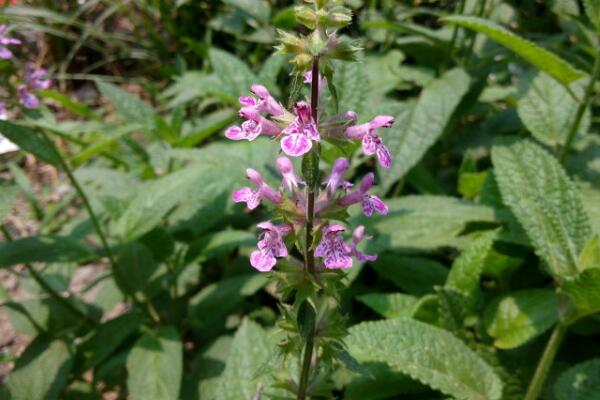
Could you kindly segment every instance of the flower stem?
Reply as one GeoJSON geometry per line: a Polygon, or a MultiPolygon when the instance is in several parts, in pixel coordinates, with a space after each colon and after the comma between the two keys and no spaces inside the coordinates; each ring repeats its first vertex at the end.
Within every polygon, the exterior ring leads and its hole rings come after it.
{"type": "Polygon", "coordinates": [[[568,133],[567,139],[562,149],[559,159],[561,163],[564,163],[571,147],[580,125],[582,119],[594,91],[594,86],[600,75],[600,51],[597,51],[595,58],[594,65],[591,77],[585,92],[584,97],[581,101],[578,108],[573,122],[568,133]]]}
{"type": "Polygon", "coordinates": [[[557,352],[568,330],[568,325],[559,322],[554,329],[548,342],[531,381],[524,400],[537,400],[542,389],[557,352]]]}
{"type": "MultiPolygon", "coordinates": [[[[313,275],[315,271],[314,248],[312,250],[315,192],[315,186],[310,182],[307,186],[307,203],[306,226],[305,263],[306,270],[309,274],[313,275]]],[[[310,373],[310,367],[313,353],[315,334],[314,328],[306,338],[297,395],[297,400],[305,400],[310,373]]],[[[319,87],[319,57],[313,58],[311,92],[311,114],[318,127],[319,87]]],[[[317,159],[317,164],[316,168],[318,168],[318,156],[317,159]]]]}
{"type": "MultiPolygon", "coordinates": [[[[456,42],[458,35],[459,26],[454,24],[452,36],[448,51],[446,54],[446,57],[444,61],[444,70],[448,64],[452,59],[456,51],[456,42]]],[[[464,11],[466,0],[459,0],[457,11],[457,15],[461,15],[464,11]]]]}

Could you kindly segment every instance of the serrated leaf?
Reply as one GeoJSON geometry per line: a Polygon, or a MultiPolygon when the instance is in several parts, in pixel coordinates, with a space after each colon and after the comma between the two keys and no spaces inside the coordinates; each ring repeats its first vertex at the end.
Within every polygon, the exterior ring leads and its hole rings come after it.
{"type": "Polygon", "coordinates": [[[585,12],[587,16],[595,27],[597,32],[600,32],[600,0],[583,0],[585,12]]]}
{"type": "MultiPolygon", "coordinates": [[[[567,139],[567,135],[576,115],[579,104],[569,93],[565,87],[545,73],[539,73],[528,82],[526,92],[518,101],[517,108],[520,119],[536,139],[550,146],[563,145],[567,139]]],[[[584,135],[588,130],[590,123],[590,111],[588,107],[579,126],[578,136],[584,135]]],[[[579,85],[572,85],[572,91],[581,97],[583,93],[583,87],[579,85]]]]}
{"type": "Polygon", "coordinates": [[[518,54],[536,67],[550,75],[560,82],[566,85],[576,80],[585,76],[585,74],[577,70],[567,62],[553,53],[509,31],[503,27],[491,21],[477,17],[456,15],[445,17],[441,20],[452,23],[481,33],[518,54]]]}
{"type": "Polygon", "coordinates": [[[127,383],[129,399],[134,400],[163,399],[178,399],[182,377],[183,363],[183,349],[181,340],[176,329],[171,326],[159,327],[156,332],[149,332],[143,335],[135,344],[127,357],[126,365],[128,374],[127,383]]]}
{"type": "Polygon", "coordinates": [[[470,85],[470,79],[467,73],[461,69],[454,69],[447,72],[440,78],[432,81],[424,88],[416,102],[411,104],[397,116],[393,127],[388,130],[380,130],[383,139],[392,154],[393,164],[390,169],[380,169],[383,189],[388,189],[397,180],[405,175],[411,168],[417,164],[426,152],[437,140],[442,134],[457,105],[468,90],[470,85]]]}
{"type": "Polygon", "coordinates": [[[600,311],[600,268],[588,268],[583,271],[573,278],[564,281],[561,285],[560,290],[570,297],[580,315],[590,315],[600,311]]]}
{"type": "Polygon", "coordinates": [[[556,400],[595,400],[600,399],[600,358],[596,358],[591,360],[580,363],[570,368],[559,376],[554,387],[554,393],[556,400]]]}
{"type": "Polygon", "coordinates": [[[443,285],[447,278],[448,270],[443,264],[431,259],[420,257],[412,257],[402,256],[395,254],[384,253],[380,255],[376,261],[370,264],[377,272],[381,276],[393,282],[400,288],[410,294],[420,296],[429,293],[433,293],[434,286],[443,285]]]}
{"type": "Polygon", "coordinates": [[[414,313],[418,301],[417,297],[401,293],[371,293],[359,296],[357,299],[381,315],[386,318],[394,318],[402,316],[411,317],[414,313]]]}
{"type": "Polygon", "coordinates": [[[578,270],[577,258],[591,234],[590,222],[575,187],[557,160],[544,150],[530,141],[513,138],[493,147],[492,156],[496,176],[504,203],[508,205],[525,230],[537,253],[549,267],[552,274],[559,280],[575,274],[578,270]]]}
{"type": "Polygon", "coordinates": [[[351,218],[351,226],[365,225],[367,232],[374,235],[374,239],[367,244],[367,250],[376,253],[383,251],[421,252],[442,247],[462,247],[467,240],[459,235],[469,222],[496,222],[494,210],[490,207],[480,205],[472,202],[444,196],[419,195],[412,195],[393,199],[386,202],[389,208],[389,213],[385,216],[375,216],[368,218],[361,215],[356,216],[357,208],[350,209],[355,217],[351,218]]]}
{"type": "Polygon", "coordinates": [[[388,365],[384,363],[369,363],[364,367],[369,374],[355,377],[349,383],[344,392],[344,400],[384,400],[394,398],[398,395],[425,392],[428,388],[404,374],[394,370],[388,365]]]}
{"type": "Polygon", "coordinates": [[[215,73],[221,81],[221,87],[219,88],[231,103],[236,103],[238,96],[247,95],[253,83],[258,83],[255,75],[244,62],[235,56],[222,50],[212,48],[208,51],[211,64],[215,73]]]}
{"type": "Polygon", "coordinates": [[[548,330],[558,321],[558,302],[556,294],[553,290],[539,289],[531,289],[508,294],[494,300],[486,309],[484,323],[488,334],[495,339],[493,344],[500,349],[510,349],[518,347],[548,330]]]}
{"type": "Polygon", "coordinates": [[[32,154],[39,159],[55,166],[59,166],[61,162],[61,158],[53,143],[44,136],[41,135],[31,128],[12,123],[4,120],[0,120],[0,133],[23,150],[32,154]]]}
{"type": "Polygon", "coordinates": [[[400,317],[382,321],[361,323],[350,328],[349,335],[345,340],[352,355],[363,363],[387,363],[395,370],[402,372],[443,393],[461,400],[500,400],[502,393],[502,383],[491,367],[486,364],[480,357],[449,332],[417,321],[400,317]]]}
{"type": "Polygon", "coordinates": [[[259,324],[245,318],[235,334],[228,356],[225,369],[221,377],[220,384],[219,399],[224,400],[229,400],[250,399],[256,395],[258,386],[267,387],[271,381],[269,374],[257,374],[257,372],[262,365],[268,361],[273,351],[273,344],[268,335],[259,324]]]}
{"type": "Polygon", "coordinates": [[[337,94],[340,110],[352,110],[360,114],[363,110],[365,100],[368,93],[368,78],[365,74],[363,64],[359,62],[337,62],[333,79],[337,94]]]}
{"type": "Polygon", "coordinates": [[[31,343],[17,361],[14,369],[10,374],[6,382],[6,386],[10,395],[10,400],[55,400],[59,398],[60,393],[67,382],[73,363],[73,352],[69,344],[61,340],[53,340],[45,336],[39,336],[31,343]]]}
{"type": "Polygon", "coordinates": [[[92,249],[76,240],[69,237],[53,236],[32,236],[10,242],[0,243],[0,268],[18,264],[36,262],[83,262],[98,258],[92,249]]]}
{"type": "Polygon", "coordinates": [[[138,123],[143,126],[148,126],[154,124],[155,113],[152,107],[138,97],[121,89],[117,86],[107,82],[97,81],[96,83],[101,94],[107,98],[115,108],[123,122],[133,122],[138,123]]]}

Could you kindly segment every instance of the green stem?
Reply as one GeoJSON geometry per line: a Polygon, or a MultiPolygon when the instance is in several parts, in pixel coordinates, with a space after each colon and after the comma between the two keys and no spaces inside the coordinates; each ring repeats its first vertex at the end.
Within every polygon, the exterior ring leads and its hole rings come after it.
{"type": "Polygon", "coordinates": [[[531,381],[524,400],[537,400],[542,389],[557,352],[566,335],[568,328],[567,324],[558,323],[554,329],[541,358],[531,381]]]}
{"type": "MultiPolygon", "coordinates": [[[[79,317],[88,325],[92,327],[96,327],[97,322],[90,317],[88,315],[73,304],[66,298],[62,296],[51,287],[31,264],[25,262],[25,266],[27,270],[36,282],[49,296],[53,298],[74,314],[79,317]]],[[[0,225],[0,229],[8,242],[10,242],[14,240],[8,229],[4,225],[0,225]]]]}
{"type": "MultiPolygon", "coordinates": [[[[452,59],[456,51],[456,42],[459,28],[458,25],[454,25],[453,30],[452,36],[450,44],[448,53],[444,63],[444,69],[452,59]]],[[[464,11],[466,0],[460,0],[458,7],[458,15],[462,14],[464,11]]]]}
{"type": "Polygon", "coordinates": [[[306,341],[302,363],[300,379],[297,400],[304,400],[306,397],[306,393],[308,385],[308,380],[310,372],[310,368],[311,364],[314,345],[314,331],[307,337],[306,341]]]}
{"type": "Polygon", "coordinates": [[[594,65],[591,77],[585,92],[584,97],[580,103],[573,122],[568,133],[567,139],[562,149],[559,159],[561,163],[564,163],[566,159],[571,147],[580,125],[582,119],[586,109],[594,92],[594,86],[600,75],[600,51],[597,51],[595,58],[594,65]]]}
{"type": "MultiPolygon", "coordinates": [[[[468,65],[470,59],[473,52],[474,47],[477,35],[477,33],[473,31],[469,31],[469,38],[468,36],[469,43],[467,51],[464,60],[464,65],[468,65]]],[[[487,6],[487,0],[481,0],[480,7],[478,10],[476,15],[481,18],[484,14],[487,6]]]]}

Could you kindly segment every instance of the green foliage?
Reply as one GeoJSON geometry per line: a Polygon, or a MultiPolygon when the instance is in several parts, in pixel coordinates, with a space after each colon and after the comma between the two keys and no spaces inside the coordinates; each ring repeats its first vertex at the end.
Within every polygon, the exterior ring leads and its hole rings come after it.
{"type": "Polygon", "coordinates": [[[31,153],[40,159],[55,166],[61,165],[60,156],[53,144],[44,137],[30,128],[6,121],[0,120],[0,132],[10,140],[24,150],[31,153]]]}
{"type": "Polygon", "coordinates": [[[36,262],[83,262],[98,258],[91,248],[70,237],[48,236],[33,236],[11,242],[0,243],[0,267],[5,267],[17,264],[36,262]]]}
{"type": "Polygon", "coordinates": [[[351,328],[350,334],[346,340],[350,353],[362,363],[386,363],[395,370],[402,372],[431,387],[455,398],[469,400],[481,399],[492,400],[501,398],[502,390],[502,383],[491,368],[475,353],[448,332],[414,320],[402,318],[383,321],[362,323],[351,328]]]}
{"type": "Polygon", "coordinates": [[[372,293],[360,296],[357,299],[381,315],[386,318],[407,317],[411,317],[414,313],[417,305],[418,299],[413,296],[401,293],[372,293]]]}
{"type": "Polygon", "coordinates": [[[581,272],[576,276],[567,280],[562,284],[561,289],[573,302],[579,314],[582,316],[593,314],[600,311],[600,268],[588,268],[581,272]]]}
{"type": "Polygon", "coordinates": [[[562,373],[556,382],[554,389],[554,395],[557,400],[590,400],[600,398],[600,359],[596,358],[576,365],[570,368],[566,372],[562,373]]]}

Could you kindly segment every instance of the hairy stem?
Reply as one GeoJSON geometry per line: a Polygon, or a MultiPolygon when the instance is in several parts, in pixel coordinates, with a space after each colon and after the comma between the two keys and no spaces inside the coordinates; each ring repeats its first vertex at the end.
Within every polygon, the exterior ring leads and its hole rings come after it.
{"type": "MultiPolygon", "coordinates": [[[[25,263],[26,269],[40,287],[52,298],[53,298],[75,315],[82,319],[86,324],[92,327],[96,326],[97,322],[77,307],[66,298],[62,296],[49,285],[32,265],[28,263],[25,263]]],[[[0,229],[8,242],[13,241],[13,238],[8,229],[4,225],[0,225],[0,229]]]]}
{"type": "MultiPolygon", "coordinates": [[[[312,250],[315,191],[314,185],[307,183],[307,203],[306,226],[305,263],[305,267],[309,274],[313,275],[315,271],[314,248],[312,250]]],[[[297,400],[305,400],[310,373],[310,367],[313,353],[315,334],[314,329],[306,339],[297,395],[297,400]]],[[[311,90],[311,113],[318,126],[319,88],[319,58],[315,57],[313,60],[311,90]]]]}
{"type": "Polygon", "coordinates": [[[600,51],[597,51],[596,54],[592,74],[584,95],[584,97],[581,101],[578,108],[573,122],[568,133],[567,139],[563,147],[559,158],[561,163],[564,163],[566,159],[581,123],[581,121],[594,91],[594,86],[600,75],[600,51]]]}
{"type": "Polygon", "coordinates": [[[568,325],[559,322],[554,329],[541,358],[531,381],[524,400],[537,400],[542,389],[557,352],[568,330],[568,325]]]}

